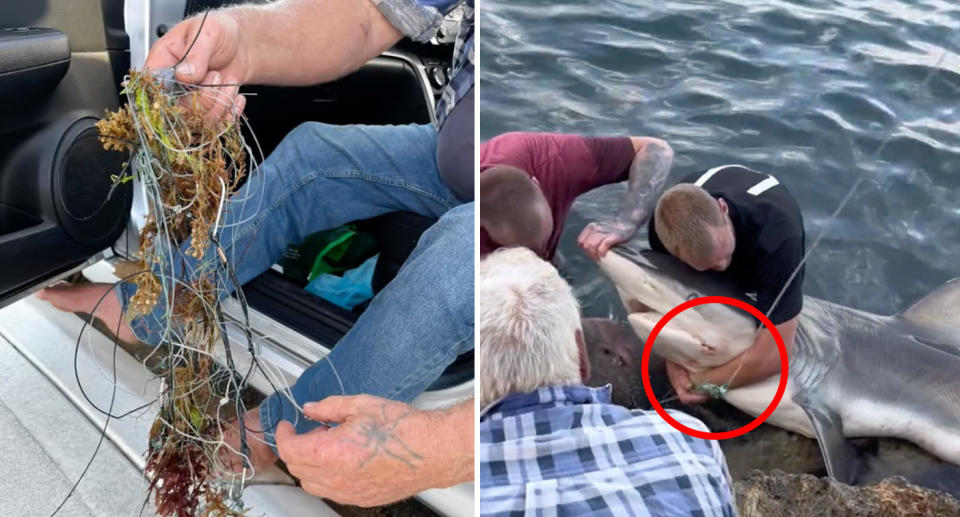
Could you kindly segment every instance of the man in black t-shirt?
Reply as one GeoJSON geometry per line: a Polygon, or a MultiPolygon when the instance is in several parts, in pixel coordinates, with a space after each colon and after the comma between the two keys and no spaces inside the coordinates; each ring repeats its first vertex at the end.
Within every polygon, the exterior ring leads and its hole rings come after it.
{"type": "MultiPolygon", "coordinates": [[[[792,346],[803,301],[802,295],[804,242],[805,237],[801,212],[792,196],[774,177],[737,165],[725,165],[690,177],[664,192],[649,223],[649,239],[652,250],[668,252],[699,271],[716,270],[730,276],[743,290],[756,308],[768,316],[781,335],[789,352],[792,346]],[[790,278],[799,266],[797,274],[790,278]]],[[[708,396],[690,391],[692,384],[712,383],[719,386],[729,382],[730,388],[753,384],[778,373],[780,369],[779,354],[771,333],[761,326],[752,346],[726,364],[693,375],[675,363],[667,362],[668,377],[683,403],[703,402],[708,396]]]]}

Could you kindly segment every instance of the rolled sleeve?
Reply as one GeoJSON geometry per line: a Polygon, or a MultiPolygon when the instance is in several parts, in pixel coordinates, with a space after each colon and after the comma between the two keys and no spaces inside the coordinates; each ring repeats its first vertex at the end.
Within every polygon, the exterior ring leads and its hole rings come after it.
{"type": "Polygon", "coordinates": [[[440,27],[444,15],[450,12],[461,0],[371,0],[392,25],[409,38],[419,42],[427,42],[436,34],[440,27]]]}

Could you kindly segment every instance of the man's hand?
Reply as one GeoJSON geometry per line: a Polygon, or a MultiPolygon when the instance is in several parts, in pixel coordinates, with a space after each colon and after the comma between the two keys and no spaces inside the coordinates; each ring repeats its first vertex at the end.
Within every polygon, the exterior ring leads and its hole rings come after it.
{"type": "Polygon", "coordinates": [[[403,403],[366,395],[352,396],[334,396],[304,406],[304,415],[314,420],[340,424],[332,428],[319,428],[298,436],[288,422],[282,422],[276,431],[277,448],[290,473],[300,479],[302,487],[309,493],[345,504],[364,506],[382,505],[406,498],[426,489],[452,486],[473,478],[473,400],[445,411],[422,411],[403,403]]]}
{"type": "Polygon", "coordinates": [[[699,393],[692,391],[692,382],[688,371],[683,367],[671,361],[666,361],[666,367],[668,378],[680,401],[684,404],[696,404],[704,402],[709,399],[708,395],[699,393]]]}
{"type": "MultiPolygon", "coordinates": [[[[750,385],[767,379],[781,373],[780,353],[771,333],[766,328],[758,330],[753,344],[738,355],[723,365],[708,369],[691,376],[691,381],[701,384],[727,385],[729,389],[750,385]]],[[[798,316],[776,326],[783,340],[789,357],[797,328],[798,316]]]]}
{"type": "Polygon", "coordinates": [[[232,109],[237,113],[242,111],[244,100],[238,97],[236,89],[226,86],[234,84],[264,84],[286,86],[302,86],[330,82],[349,74],[399,41],[403,34],[385,18],[374,2],[351,0],[286,0],[254,5],[243,5],[209,12],[206,17],[199,15],[181,22],[155,44],[147,58],[146,67],[155,72],[176,65],[176,78],[182,82],[207,86],[225,85],[212,89],[203,106],[220,119],[232,109]],[[220,93],[214,97],[213,89],[220,93]]]}
{"type": "Polygon", "coordinates": [[[637,226],[618,219],[613,221],[601,222],[594,222],[587,225],[578,237],[578,244],[592,260],[598,261],[614,246],[629,241],[636,232],[637,226]]]}
{"type": "Polygon", "coordinates": [[[239,25],[227,12],[211,12],[204,18],[203,14],[182,21],[156,42],[149,52],[144,67],[151,71],[158,71],[175,66],[175,78],[181,82],[202,85],[209,91],[199,101],[207,112],[206,117],[211,120],[219,120],[230,114],[235,116],[242,112],[245,105],[245,98],[238,93],[238,85],[247,81],[249,71],[248,60],[239,35],[239,25]]]}
{"type": "Polygon", "coordinates": [[[186,83],[201,84],[209,82],[210,74],[217,72],[236,81],[245,81],[247,77],[247,60],[241,49],[238,24],[229,14],[221,12],[212,12],[207,15],[205,21],[203,15],[194,16],[177,24],[153,45],[146,59],[145,68],[155,71],[176,66],[175,73],[178,80],[186,83]]]}

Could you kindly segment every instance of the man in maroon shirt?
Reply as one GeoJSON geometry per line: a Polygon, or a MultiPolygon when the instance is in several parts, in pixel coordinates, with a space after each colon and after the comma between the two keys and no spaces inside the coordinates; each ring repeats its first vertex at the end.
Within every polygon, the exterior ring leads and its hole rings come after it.
{"type": "MultiPolygon", "coordinates": [[[[651,215],[672,163],[673,153],[668,144],[660,139],[644,137],[614,137],[600,138],[548,133],[507,133],[482,143],[480,149],[479,201],[480,205],[480,254],[484,256],[501,247],[524,246],[548,261],[553,260],[569,209],[579,195],[600,186],[628,180],[628,191],[614,220],[587,224],[578,239],[579,245],[596,261],[614,245],[628,241],[651,215]]],[[[605,318],[585,318],[582,323],[585,335],[599,337],[603,342],[587,342],[591,357],[600,357],[602,349],[623,358],[633,357],[630,333],[624,333],[618,323],[605,318]],[[612,336],[626,336],[626,339],[606,339],[612,336]]]]}
{"type": "Polygon", "coordinates": [[[628,191],[621,204],[618,215],[612,220],[591,223],[579,234],[578,243],[591,258],[598,260],[614,245],[628,241],[650,216],[672,165],[673,153],[666,141],[649,137],[606,137],[598,138],[552,133],[506,133],[483,143],[480,148],[480,252],[482,257],[500,247],[525,246],[547,260],[553,260],[569,209],[579,195],[600,186],[628,180],[628,191]]]}

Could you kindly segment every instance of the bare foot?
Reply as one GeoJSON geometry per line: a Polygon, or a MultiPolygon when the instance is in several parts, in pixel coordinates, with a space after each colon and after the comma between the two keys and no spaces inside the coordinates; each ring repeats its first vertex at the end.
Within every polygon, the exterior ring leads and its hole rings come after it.
{"type": "MultiPolygon", "coordinates": [[[[249,461],[254,470],[260,471],[274,464],[278,458],[273,451],[264,441],[264,435],[261,429],[259,413],[259,407],[245,412],[244,417],[244,423],[246,430],[246,439],[249,450],[249,461]]],[[[241,449],[239,432],[236,419],[228,425],[224,432],[223,440],[230,446],[222,448],[222,459],[233,472],[240,473],[243,467],[243,459],[238,453],[241,449]]]]}
{"type": "Polygon", "coordinates": [[[134,343],[139,341],[127,322],[123,321],[122,308],[119,300],[115,293],[107,293],[115,286],[105,283],[74,284],[64,283],[55,285],[39,291],[36,295],[38,299],[46,301],[62,311],[71,312],[78,312],[90,314],[102,320],[111,331],[116,331],[119,321],[119,330],[117,334],[120,339],[127,342],[134,343]]]}

